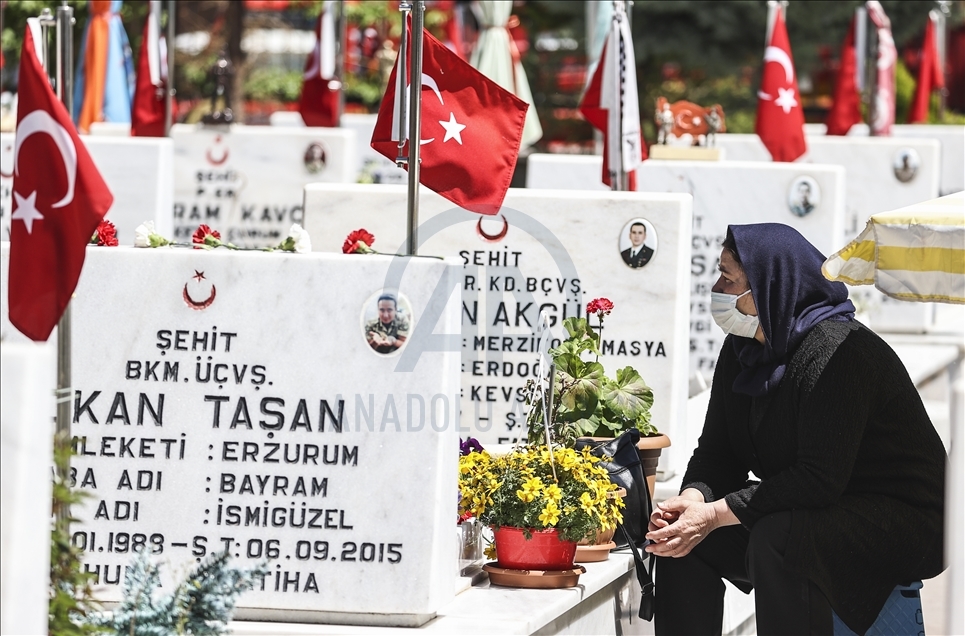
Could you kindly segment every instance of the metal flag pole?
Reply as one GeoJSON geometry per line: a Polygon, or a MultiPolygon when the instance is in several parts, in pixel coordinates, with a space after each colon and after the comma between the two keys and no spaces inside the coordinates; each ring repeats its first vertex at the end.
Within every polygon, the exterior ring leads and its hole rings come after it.
{"type": "Polygon", "coordinates": [[[175,44],[175,29],[176,7],[174,0],[168,0],[167,5],[167,22],[166,29],[167,33],[165,41],[165,49],[167,61],[167,75],[165,97],[165,112],[164,129],[166,137],[170,137],[171,133],[173,104],[173,98],[176,92],[174,88],[175,64],[175,56],[174,52],[175,44]]]}
{"type": "Polygon", "coordinates": [[[417,0],[412,3],[412,22],[410,88],[410,100],[408,174],[407,218],[407,255],[416,255],[418,242],[417,237],[420,173],[421,107],[421,101],[423,54],[423,38],[425,1],[417,0]]]}
{"type": "MultiPolygon", "coordinates": [[[[71,339],[72,327],[70,302],[68,303],[58,323],[57,330],[57,350],[56,431],[58,440],[70,443],[72,389],[71,384],[71,339]]],[[[73,59],[73,9],[63,0],[63,5],[56,7],[56,95],[63,103],[69,115],[73,120],[73,59]]],[[[63,505],[58,510],[58,521],[64,524],[65,530],[69,529],[69,505],[63,505]]],[[[66,479],[68,467],[59,467],[61,479],[66,479]]]]}
{"type": "Polygon", "coordinates": [[[336,125],[340,127],[345,104],[345,82],[344,78],[345,70],[344,57],[346,21],[344,0],[337,0],[337,18],[335,23],[336,33],[336,48],[335,67],[336,79],[340,84],[337,109],[336,125]]]}
{"type": "Polygon", "coordinates": [[[408,19],[412,6],[410,2],[402,1],[399,8],[402,13],[402,28],[396,75],[395,98],[395,106],[397,114],[397,125],[398,147],[396,163],[400,168],[407,164],[408,158],[403,152],[407,136],[407,115],[405,90],[408,83],[408,69],[406,65],[408,54],[408,19]]]}

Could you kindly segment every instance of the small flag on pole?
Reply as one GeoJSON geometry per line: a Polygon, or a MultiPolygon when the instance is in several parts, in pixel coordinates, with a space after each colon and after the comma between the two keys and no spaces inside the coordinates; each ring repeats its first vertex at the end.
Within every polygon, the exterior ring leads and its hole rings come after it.
{"type": "MultiPolygon", "coordinates": [[[[495,215],[502,205],[516,165],[528,105],[474,69],[430,34],[424,31],[422,82],[421,155],[420,182],[462,208],[482,214],[495,215]]],[[[400,59],[393,70],[381,103],[370,146],[394,162],[399,154],[398,139],[398,121],[393,126],[398,81],[408,73],[400,73],[400,59]]],[[[402,154],[408,155],[407,142],[402,154]]]]}
{"type": "Polygon", "coordinates": [[[782,10],[778,9],[775,15],[770,41],[765,50],[761,84],[758,94],[758,103],[755,130],[775,161],[782,162],[794,161],[806,152],[806,143],[803,129],[804,118],[790,45],[782,10]]]}

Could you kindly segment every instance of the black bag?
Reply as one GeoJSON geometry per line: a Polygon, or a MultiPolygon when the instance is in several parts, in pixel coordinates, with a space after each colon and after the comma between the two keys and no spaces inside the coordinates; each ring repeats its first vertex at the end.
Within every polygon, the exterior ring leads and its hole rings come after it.
{"type": "Polygon", "coordinates": [[[652,578],[655,555],[650,555],[649,568],[645,566],[639,550],[648,543],[646,536],[653,505],[636,446],[640,438],[639,430],[631,429],[611,440],[598,441],[582,438],[577,440],[575,446],[578,451],[587,446],[593,455],[602,458],[601,465],[608,470],[611,481],[620,487],[626,489],[627,494],[624,500],[623,521],[614,537],[618,549],[629,548],[634,558],[636,574],[642,591],[641,605],[638,616],[647,621],[652,620],[654,608],[654,588],[652,578]]]}

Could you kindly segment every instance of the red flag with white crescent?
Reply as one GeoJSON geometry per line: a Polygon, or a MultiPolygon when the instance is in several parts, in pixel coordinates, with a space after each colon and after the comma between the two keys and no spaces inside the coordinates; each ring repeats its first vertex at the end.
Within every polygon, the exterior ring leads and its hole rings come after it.
{"type": "Polygon", "coordinates": [[[804,117],[789,40],[782,10],[777,10],[770,41],[765,50],[761,83],[758,95],[758,103],[755,130],[775,161],[784,162],[794,161],[806,152],[806,143],[803,129],[804,117]]]}
{"type": "Polygon", "coordinates": [[[92,235],[112,204],[113,197],[78,135],[64,106],[53,92],[38,57],[34,41],[41,41],[39,21],[29,18],[20,59],[17,126],[15,135],[8,296],[10,322],[23,334],[36,341],[46,341],[66,307],[75,288],[84,262],[86,249],[92,235]]]}
{"type": "MultiPolygon", "coordinates": [[[[515,169],[528,104],[483,75],[425,31],[423,48],[421,157],[420,182],[462,208],[482,214],[496,215],[503,202],[515,169]]],[[[394,161],[398,153],[397,128],[393,125],[399,68],[397,61],[381,103],[371,145],[376,151],[394,161]]],[[[408,141],[402,151],[408,155],[408,141]]]]}

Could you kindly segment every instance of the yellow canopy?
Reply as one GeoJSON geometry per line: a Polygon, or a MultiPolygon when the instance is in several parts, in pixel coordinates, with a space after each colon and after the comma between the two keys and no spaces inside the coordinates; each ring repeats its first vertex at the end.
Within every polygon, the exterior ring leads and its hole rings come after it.
{"type": "Polygon", "coordinates": [[[874,285],[885,294],[901,300],[965,304],[965,192],[958,193],[872,216],[863,232],[843,249],[828,258],[823,265],[822,272],[827,279],[854,285],[874,285]]]}

